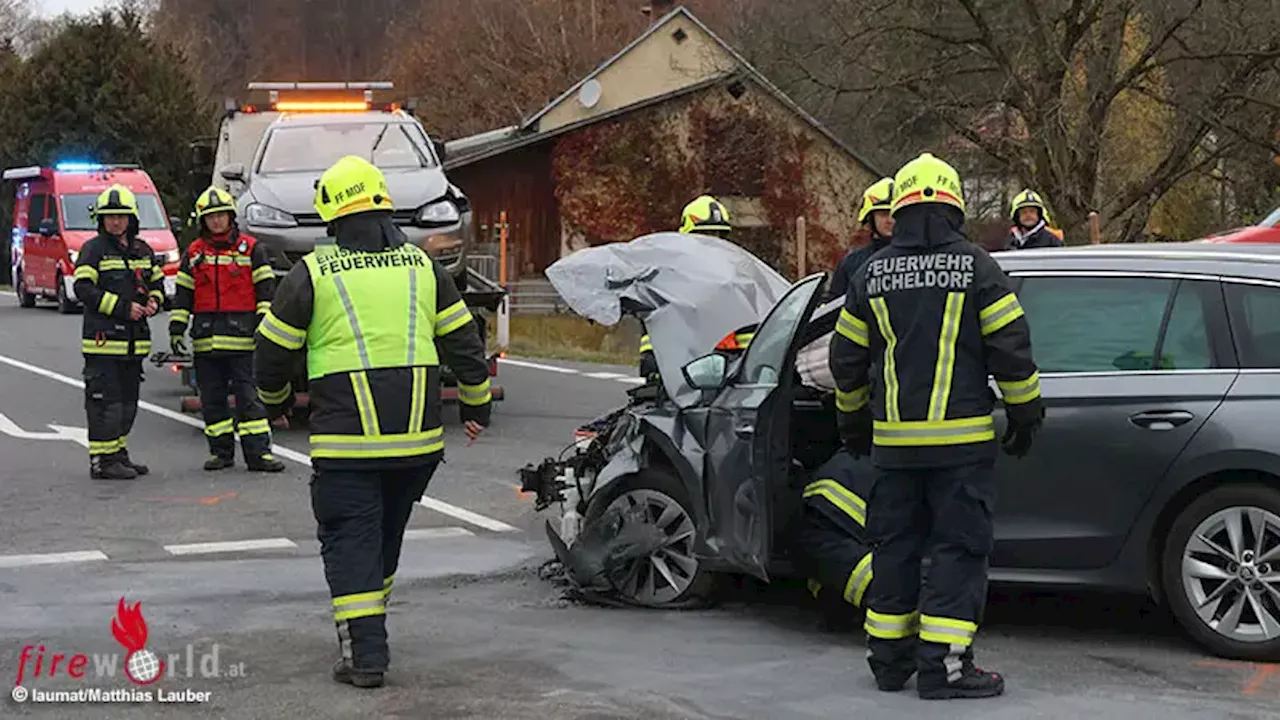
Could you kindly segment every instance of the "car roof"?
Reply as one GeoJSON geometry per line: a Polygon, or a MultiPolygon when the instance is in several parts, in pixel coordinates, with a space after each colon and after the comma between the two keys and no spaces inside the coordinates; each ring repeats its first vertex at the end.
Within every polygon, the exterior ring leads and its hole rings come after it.
{"type": "Polygon", "coordinates": [[[406,114],[381,111],[365,111],[367,112],[301,113],[282,113],[270,124],[273,128],[281,125],[300,126],[335,125],[347,124],[394,123],[410,124],[414,122],[413,117],[406,114]]]}
{"type": "Polygon", "coordinates": [[[1192,274],[1280,281],[1280,245],[1258,244],[1228,244],[1195,241],[1191,242],[1109,244],[997,252],[991,254],[1006,272],[1014,273],[1030,271],[1096,271],[1138,273],[1192,274]]]}

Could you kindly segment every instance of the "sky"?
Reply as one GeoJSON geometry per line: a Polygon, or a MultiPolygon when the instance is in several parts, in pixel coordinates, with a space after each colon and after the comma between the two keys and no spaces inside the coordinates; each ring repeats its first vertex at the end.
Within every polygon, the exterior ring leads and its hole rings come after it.
{"type": "Polygon", "coordinates": [[[49,17],[56,16],[66,11],[78,14],[93,10],[104,4],[106,0],[36,0],[35,4],[42,16],[49,17]]]}

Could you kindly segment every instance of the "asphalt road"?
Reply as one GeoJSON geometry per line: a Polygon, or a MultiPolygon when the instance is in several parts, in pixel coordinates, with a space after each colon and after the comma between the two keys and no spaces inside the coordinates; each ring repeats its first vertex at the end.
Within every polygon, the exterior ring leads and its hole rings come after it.
{"type": "MultiPolygon", "coordinates": [[[[979,660],[1009,677],[1009,693],[996,701],[935,704],[875,691],[866,670],[860,633],[832,631],[794,588],[740,588],[724,606],[706,612],[660,613],[581,606],[563,601],[560,589],[536,574],[549,553],[528,502],[516,491],[516,468],[560,451],[577,425],[619,404],[633,369],[521,360],[503,362],[498,379],[508,389],[489,432],[469,448],[449,410],[447,458],[415,515],[391,610],[393,662],[388,688],[368,693],[333,684],[326,678],[335,643],[307,495],[306,436],[296,429],[276,433],[277,452],[290,466],[280,476],[201,472],[205,449],[199,421],[176,411],[182,391],[175,375],[149,366],[130,452],[153,469],[151,475],[128,482],[91,481],[87,473],[78,333],[80,319],[45,308],[21,310],[11,294],[0,293],[0,593],[0,672],[27,691],[26,703],[6,702],[9,715],[56,717],[350,717],[616,720],[682,718],[1257,718],[1278,716],[1280,668],[1211,661],[1185,642],[1163,613],[1132,597],[995,595],[979,644],[979,660]],[[148,701],[79,707],[32,702],[29,692],[94,688],[119,694],[143,692],[121,676],[122,648],[109,631],[120,597],[139,602],[149,630],[146,644],[169,668],[148,701]],[[176,709],[158,696],[188,690],[205,697],[176,709]],[[69,657],[84,653],[84,678],[67,675],[69,657]],[[64,655],[52,678],[48,670],[56,654],[64,655]]],[[[164,317],[152,321],[157,340],[165,338],[164,317]]]]}

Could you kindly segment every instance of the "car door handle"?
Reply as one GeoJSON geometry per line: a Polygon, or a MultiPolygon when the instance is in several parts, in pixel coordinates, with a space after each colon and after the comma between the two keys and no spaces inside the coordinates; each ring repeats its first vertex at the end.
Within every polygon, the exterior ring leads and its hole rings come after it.
{"type": "Polygon", "coordinates": [[[742,425],[739,425],[734,428],[734,432],[739,438],[746,439],[751,437],[755,430],[755,426],[750,424],[746,424],[742,425]]]}
{"type": "Polygon", "coordinates": [[[1130,422],[1139,427],[1152,430],[1169,430],[1182,425],[1194,419],[1194,414],[1184,411],[1146,411],[1133,414],[1129,418],[1130,422]]]}

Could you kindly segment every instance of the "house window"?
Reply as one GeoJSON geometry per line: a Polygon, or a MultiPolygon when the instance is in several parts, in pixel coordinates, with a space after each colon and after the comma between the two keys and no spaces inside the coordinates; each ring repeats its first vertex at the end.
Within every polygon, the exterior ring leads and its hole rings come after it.
{"type": "Polygon", "coordinates": [[[683,43],[688,37],[687,33],[681,28],[677,28],[672,34],[673,39],[675,40],[677,44],[683,43]]]}

